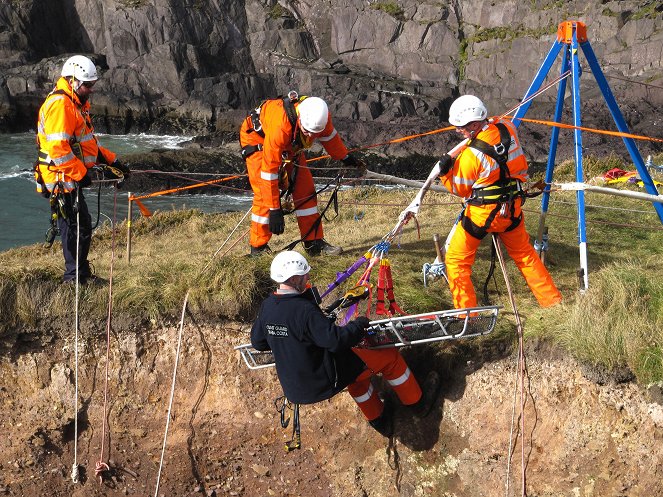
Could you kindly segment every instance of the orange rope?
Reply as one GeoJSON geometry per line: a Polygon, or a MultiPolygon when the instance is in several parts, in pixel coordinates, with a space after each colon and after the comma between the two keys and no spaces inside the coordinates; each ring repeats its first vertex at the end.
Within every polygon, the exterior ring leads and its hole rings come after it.
{"type": "MultiPolygon", "coordinates": [[[[376,144],[368,145],[363,147],[359,147],[349,150],[349,152],[364,150],[406,141],[416,138],[427,136],[453,130],[456,128],[453,126],[450,126],[422,133],[416,134],[394,139],[389,141],[376,144]]],[[[325,155],[321,156],[307,159],[307,162],[312,162],[324,159],[331,158],[331,155],[325,155]]]]}
{"type": "Polygon", "coordinates": [[[218,183],[240,178],[246,175],[235,175],[228,177],[224,178],[210,181],[206,182],[202,182],[187,186],[160,191],[149,194],[138,196],[131,196],[129,200],[143,199],[177,192],[210,185],[214,185],[218,183]]]}
{"type": "MultiPolygon", "coordinates": [[[[539,124],[567,129],[574,129],[612,136],[659,142],[663,143],[663,139],[650,137],[615,131],[611,131],[572,125],[563,123],[558,123],[550,121],[544,120],[520,118],[521,121],[539,124]]],[[[510,119],[514,119],[511,115],[506,117],[510,119]]]]}

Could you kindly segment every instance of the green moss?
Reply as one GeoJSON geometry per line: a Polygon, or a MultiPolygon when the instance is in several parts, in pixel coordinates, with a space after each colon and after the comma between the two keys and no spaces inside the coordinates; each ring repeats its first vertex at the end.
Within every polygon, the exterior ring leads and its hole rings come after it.
{"type": "Polygon", "coordinates": [[[475,33],[468,39],[468,43],[478,43],[491,40],[495,40],[510,41],[517,38],[526,37],[539,38],[546,35],[555,33],[558,26],[551,25],[535,29],[526,28],[520,24],[514,27],[501,26],[490,28],[483,28],[479,27],[475,33]]]}
{"type": "Polygon", "coordinates": [[[660,14],[659,7],[660,9],[660,1],[650,1],[645,4],[642,8],[632,13],[627,17],[627,21],[634,21],[646,18],[649,19],[656,19],[660,14]]]}
{"type": "Polygon", "coordinates": [[[134,9],[142,7],[148,4],[150,2],[147,0],[120,0],[118,3],[122,6],[128,8],[132,8],[134,9]]]}
{"type": "Polygon", "coordinates": [[[279,4],[280,3],[276,3],[270,7],[267,14],[270,19],[278,19],[284,17],[290,17],[290,12],[279,4]]]}
{"type": "Polygon", "coordinates": [[[390,15],[398,20],[403,21],[404,19],[404,11],[397,3],[393,2],[377,2],[370,5],[370,8],[374,10],[380,10],[390,15]]]}
{"type": "Polygon", "coordinates": [[[457,66],[459,78],[459,81],[462,81],[465,77],[465,69],[467,65],[468,59],[468,52],[467,50],[468,46],[468,42],[466,38],[462,38],[460,42],[459,47],[459,55],[457,61],[457,66]]]}

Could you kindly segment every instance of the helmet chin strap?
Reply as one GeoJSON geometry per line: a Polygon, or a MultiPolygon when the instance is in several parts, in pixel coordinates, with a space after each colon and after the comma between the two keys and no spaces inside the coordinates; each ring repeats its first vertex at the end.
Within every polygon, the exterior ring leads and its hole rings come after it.
{"type": "Polygon", "coordinates": [[[78,92],[83,83],[82,81],[78,81],[72,76],[69,81],[69,83],[72,89],[76,94],[81,104],[85,104],[87,101],[89,97],[89,95],[82,95],[78,92]]]}

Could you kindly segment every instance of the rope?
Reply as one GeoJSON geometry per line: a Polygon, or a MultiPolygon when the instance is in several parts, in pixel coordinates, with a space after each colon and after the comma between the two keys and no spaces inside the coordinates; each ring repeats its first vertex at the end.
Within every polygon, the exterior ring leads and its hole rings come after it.
{"type": "Polygon", "coordinates": [[[108,309],[106,331],[106,358],[104,384],[104,401],[102,423],[101,446],[100,455],[95,467],[95,476],[99,478],[100,483],[103,483],[103,473],[110,470],[109,465],[104,460],[104,452],[106,436],[108,409],[108,385],[110,354],[110,338],[112,311],[113,296],[112,292],[113,286],[113,272],[115,249],[116,219],[117,211],[117,188],[114,188],[114,201],[112,226],[111,249],[111,256],[109,274],[109,284],[108,309]]]}
{"type": "MultiPolygon", "coordinates": [[[[525,411],[524,378],[526,374],[525,363],[523,328],[521,319],[516,304],[514,295],[510,284],[502,251],[498,236],[492,233],[492,240],[503,274],[510,302],[515,316],[517,331],[519,352],[518,357],[518,366],[516,370],[517,379],[516,380],[520,390],[520,395],[521,445],[521,466],[522,496],[526,497],[526,477],[525,454],[525,411]]],[[[506,496],[508,497],[509,493],[509,484],[510,466],[513,443],[513,433],[515,409],[515,394],[512,414],[511,431],[507,461],[506,490],[506,496]]]]}
{"type": "Polygon", "coordinates": [[[200,187],[207,186],[214,186],[218,183],[240,178],[246,175],[235,175],[224,178],[204,182],[200,182],[193,185],[189,185],[184,187],[180,187],[156,192],[149,194],[138,196],[131,196],[130,200],[143,199],[168,194],[200,187]]]}
{"type": "MultiPolygon", "coordinates": [[[[79,257],[80,235],[80,215],[78,207],[76,210],[76,223],[77,227],[76,238],[76,255],[75,286],[75,376],[75,388],[74,411],[74,461],[72,467],[71,477],[73,483],[79,483],[79,468],[77,460],[78,421],[78,347],[79,325],[79,257]]],[[[76,187],[76,205],[78,205],[79,197],[79,189],[76,187]]],[[[66,243],[65,239],[62,243],[66,243]]]]}
{"type": "MultiPolygon", "coordinates": [[[[568,124],[544,120],[523,118],[519,118],[521,121],[566,129],[578,130],[618,137],[649,141],[663,143],[663,139],[638,135],[616,131],[603,130],[568,124]]],[[[506,116],[512,120],[513,116],[506,116]]]]}
{"type": "Polygon", "coordinates": [[[158,497],[161,473],[162,471],[165,452],[170,421],[176,381],[183,332],[184,318],[188,301],[190,290],[187,290],[185,297],[181,315],[176,352],[169,402],[166,420],[166,424],[160,460],[154,497],[158,497]]]}
{"type": "MultiPolygon", "coordinates": [[[[171,385],[171,390],[168,407],[162,448],[155,489],[154,497],[158,497],[161,476],[169,429],[175,389],[183,332],[184,321],[190,292],[190,287],[185,296],[182,309],[179,329],[175,361],[171,385]]],[[[246,218],[251,211],[250,208],[240,220],[227,238],[215,252],[205,266],[195,275],[194,280],[198,278],[200,274],[206,271],[216,256],[221,250],[246,218]]],[[[248,234],[249,230],[247,230],[234,241],[233,244],[221,255],[223,256],[230,250],[243,238],[248,234]]]]}

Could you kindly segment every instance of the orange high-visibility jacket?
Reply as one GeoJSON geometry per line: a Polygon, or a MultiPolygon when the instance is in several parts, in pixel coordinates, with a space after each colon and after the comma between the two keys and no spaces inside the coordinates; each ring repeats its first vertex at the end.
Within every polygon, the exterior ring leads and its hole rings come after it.
{"type": "MultiPolygon", "coordinates": [[[[272,200],[266,207],[276,209],[280,207],[279,168],[285,161],[297,161],[297,157],[301,151],[310,147],[314,142],[301,133],[296,123],[294,131],[285,110],[283,99],[272,99],[264,102],[259,109],[260,122],[264,133],[264,138],[258,133],[253,130],[254,125],[251,121],[251,117],[246,118],[240,129],[240,142],[243,147],[249,145],[262,145],[262,162],[260,166],[260,188],[263,199],[272,200]]],[[[330,113],[325,129],[315,138],[320,142],[331,157],[336,160],[340,160],[346,157],[348,153],[347,148],[334,127],[330,113]]],[[[294,103],[296,111],[299,102],[294,103]]]]}
{"type": "MultiPolygon", "coordinates": [[[[90,168],[99,162],[110,164],[115,160],[116,155],[98,144],[89,114],[90,102],[82,104],[66,79],[62,77],[57,81],[55,89],[47,96],[39,111],[37,140],[39,148],[39,158],[38,171],[45,186],[49,191],[53,191],[58,181],[63,183],[65,191],[71,191],[75,186],[74,182],[81,180],[90,168]]],[[[37,190],[42,190],[38,181],[37,190]]]]}
{"type": "MultiPolygon", "coordinates": [[[[461,152],[450,171],[440,178],[445,187],[455,194],[468,199],[472,194],[472,190],[492,185],[500,179],[500,169],[497,161],[476,149],[468,147],[461,152]]],[[[528,180],[528,166],[526,158],[521,147],[513,124],[509,121],[499,120],[506,125],[511,136],[511,144],[507,164],[510,173],[510,177],[524,182],[528,180]]],[[[485,142],[490,145],[495,145],[501,142],[499,130],[494,124],[488,124],[477,134],[476,138],[485,142]]],[[[491,209],[495,206],[484,206],[491,209]]]]}

